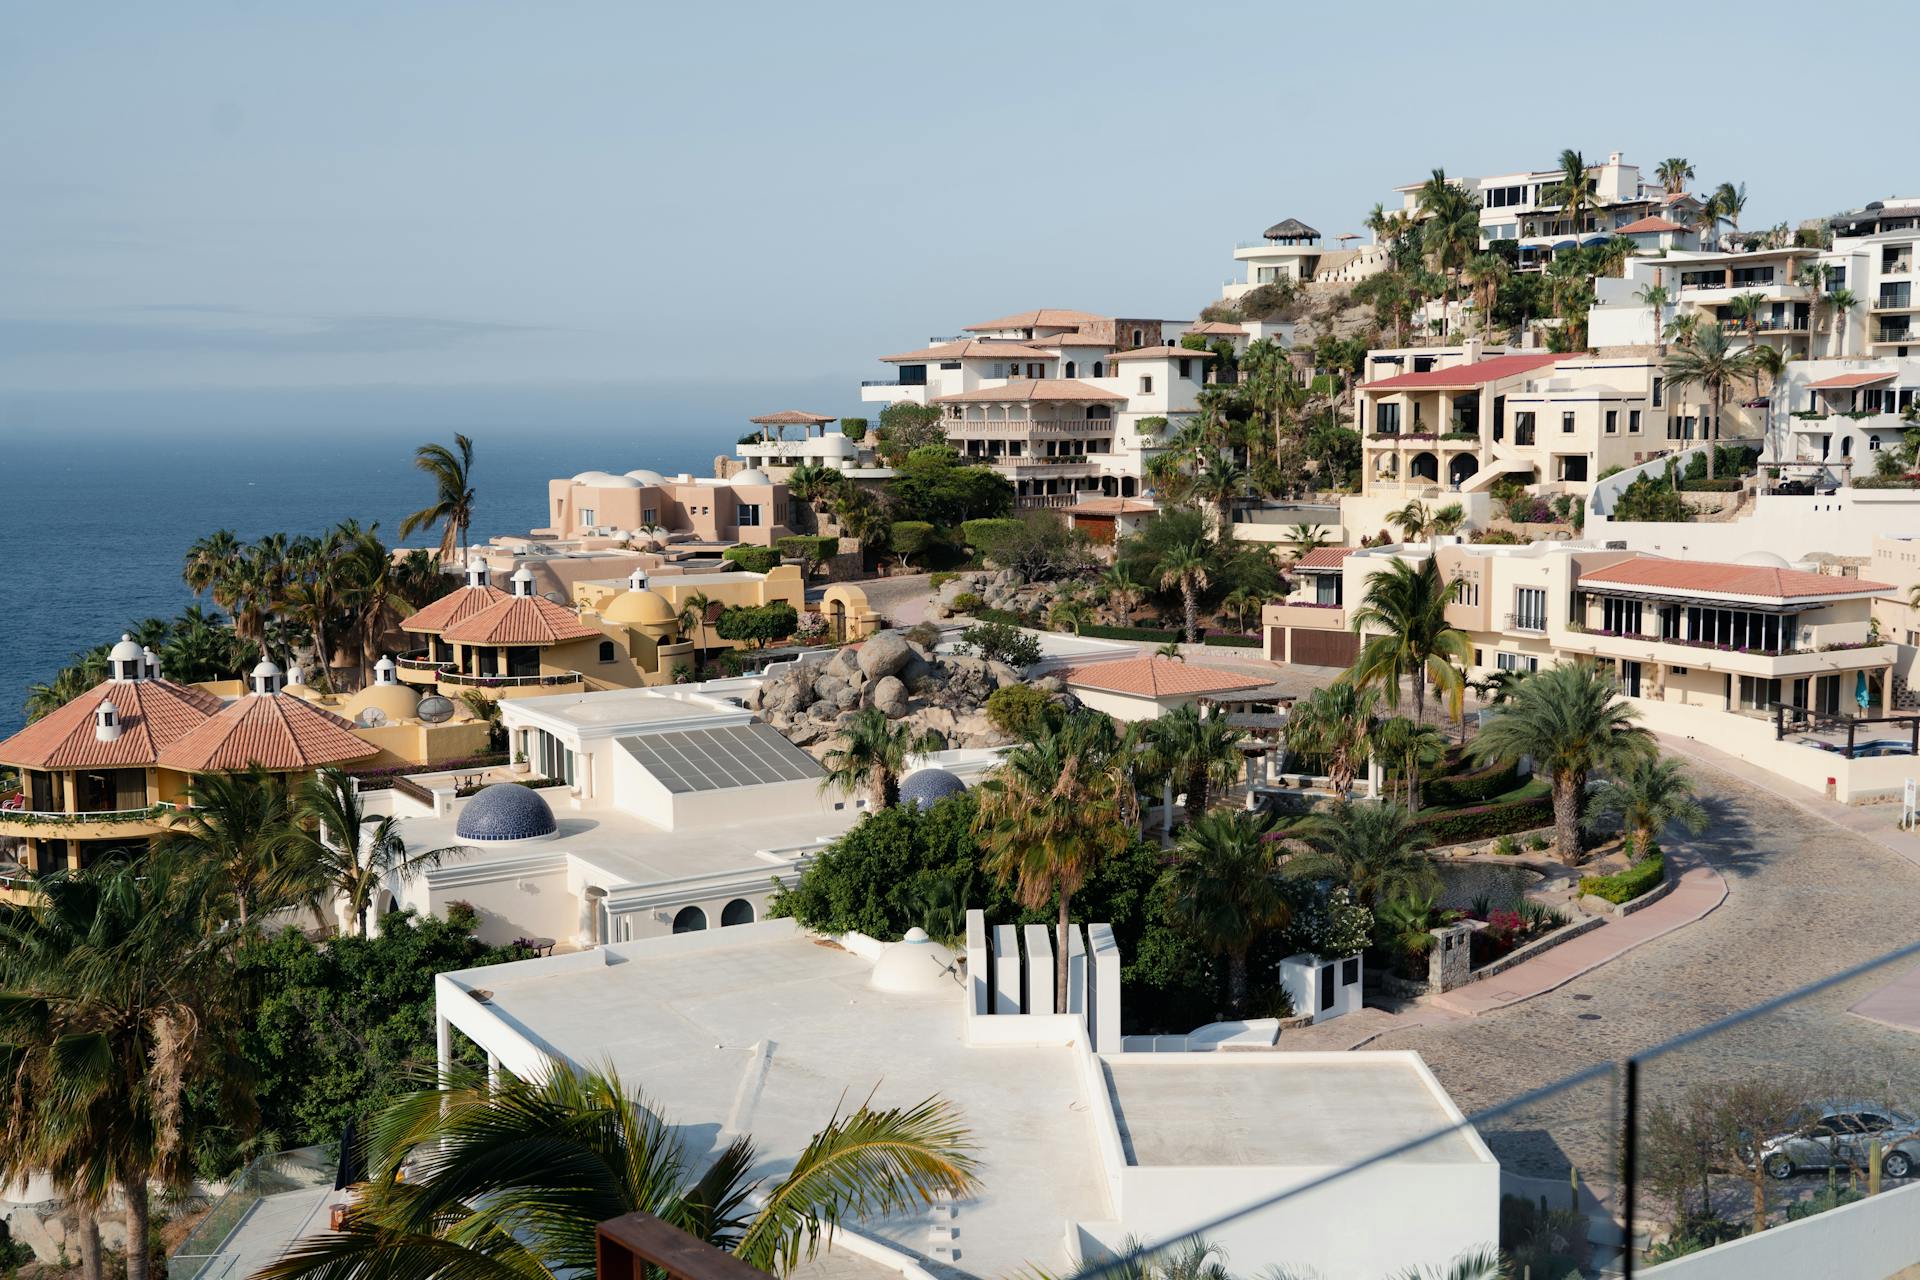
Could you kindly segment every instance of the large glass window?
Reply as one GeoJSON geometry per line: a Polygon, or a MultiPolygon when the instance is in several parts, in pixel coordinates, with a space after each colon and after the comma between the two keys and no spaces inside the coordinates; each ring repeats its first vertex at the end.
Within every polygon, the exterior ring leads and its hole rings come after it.
{"type": "Polygon", "coordinates": [[[1640,634],[1642,630],[1643,614],[1643,605],[1642,601],[1602,597],[1602,630],[1627,634],[1640,634]]]}
{"type": "Polygon", "coordinates": [[[761,523],[761,509],[759,504],[742,504],[736,506],[736,522],[739,527],[758,527],[761,523]]]}
{"type": "Polygon", "coordinates": [[[1535,441],[1535,413],[1531,411],[1515,411],[1515,444],[1519,446],[1532,446],[1535,441]]]}
{"type": "Polygon", "coordinates": [[[1546,592],[1544,588],[1519,587],[1515,588],[1514,629],[1532,631],[1545,631],[1547,626],[1546,615],[1546,592]]]}
{"type": "Polygon", "coordinates": [[[574,782],[574,754],[557,738],[543,730],[535,729],[530,732],[533,740],[532,765],[544,777],[560,780],[570,785],[574,782]]]}
{"type": "Polygon", "coordinates": [[[1396,402],[1382,402],[1376,404],[1376,413],[1375,430],[1377,434],[1398,434],[1400,427],[1400,405],[1396,402]]]}

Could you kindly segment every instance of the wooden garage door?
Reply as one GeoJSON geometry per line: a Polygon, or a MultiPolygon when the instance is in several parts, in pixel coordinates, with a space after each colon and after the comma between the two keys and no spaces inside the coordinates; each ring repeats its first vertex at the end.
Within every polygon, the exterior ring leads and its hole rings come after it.
{"type": "Polygon", "coordinates": [[[1327,667],[1345,667],[1351,665],[1357,652],[1357,637],[1350,632],[1312,630],[1294,627],[1291,631],[1291,661],[1296,665],[1327,667]]]}

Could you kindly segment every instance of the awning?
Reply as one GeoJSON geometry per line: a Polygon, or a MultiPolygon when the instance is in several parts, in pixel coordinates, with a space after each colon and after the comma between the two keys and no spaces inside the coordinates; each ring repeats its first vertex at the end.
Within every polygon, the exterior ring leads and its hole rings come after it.
{"type": "Polygon", "coordinates": [[[1808,390],[1825,390],[1858,388],[1893,379],[1897,375],[1892,371],[1881,372],[1865,371],[1838,375],[1808,384],[1808,390]]]}

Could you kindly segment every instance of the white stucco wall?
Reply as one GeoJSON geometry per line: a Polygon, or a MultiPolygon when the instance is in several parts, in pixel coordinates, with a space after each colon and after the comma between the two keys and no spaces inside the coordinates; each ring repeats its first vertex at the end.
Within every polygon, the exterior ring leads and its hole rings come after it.
{"type": "Polygon", "coordinates": [[[1920,1183],[1901,1188],[1640,1271],[1647,1280],[1798,1280],[1816,1276],[1826,1280],[1882,1280],[1920,1262],[1920,1183]]]}

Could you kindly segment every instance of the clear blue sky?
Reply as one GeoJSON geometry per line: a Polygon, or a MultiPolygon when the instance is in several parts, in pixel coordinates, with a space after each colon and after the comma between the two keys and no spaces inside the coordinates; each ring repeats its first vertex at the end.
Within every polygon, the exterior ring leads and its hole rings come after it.
{"type": "Polygon", "coordinates": [[[1358,228],[1368,207],[1437,164],[1459,174],[1550,164],[1563,146],[1643,162],[1685,154],[1703,182],[1746,181],[1749,226],[1816,215],[1920,185],[1911,128],[1846,104],[1832,52],[1863,33],[1912,31],[1912,9],[1864,4],[1839,12],[1825,51],[1808,42],[1827,19],[1802,5],[1506,6],[1497,22],[1456,6],[1375,4],[1307,14],[1277,5],[246,4],[14,3],[0,7],[0,393],[310,388],[652,387],[755,383],[852,412],[852,380],[881,375],[872,357],[998,314],[1042,305],[1190,317],[1232,272],[1231,245],[1289,214],[1332,234],[1358,228]]]}

